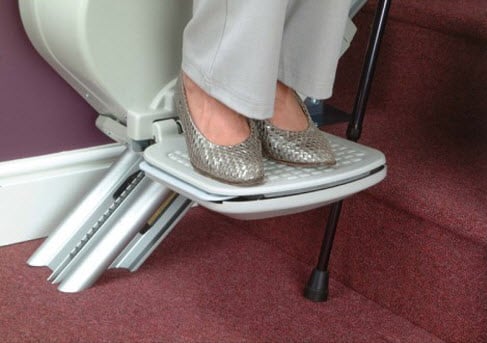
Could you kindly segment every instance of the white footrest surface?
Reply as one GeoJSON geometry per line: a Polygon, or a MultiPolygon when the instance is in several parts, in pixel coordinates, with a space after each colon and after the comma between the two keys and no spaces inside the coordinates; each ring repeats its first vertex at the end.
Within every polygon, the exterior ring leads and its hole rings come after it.
{"type": "Polygon", "coordinates": [[[264,163],[265,171],[265,180],[263,184],[252,186],[239,186],[226,184],[201,175],[192,168],[188,156],[184,138],[180,133],[165,135],[163,141],[147,148],[144,153],[145,161],[139,166],[151,178],[182,194],[208,208],[241,219],[255,219],[297,212],[335,202],[365,189],[381,181],[386,176],[385,156],[379,151],[333,135],[327,134],[337,159],[337,164],[330,167],[307,167],[291,166],[266,159],[264,163]]]}
{"type": "MultiPolygon", "coordinates": [[[[176,134],[165,138],[163,142],[153,145],[146,149],[144,157],[147,162],[161,171],[156,177],[171,187],[173,181],[180,180],[182,184],[188,184],[204,193],[194,195],[203,197],[199,200],[212,201],[203,194],[218,195],[214,200],[221,200],[226,198],[257,195],[276,196],[306,192],[312,190],[327,188],[346,183],[365,177],[372,171],[385,165],[385,157],[380,151],[328,134],[328,138],[336,156],[337,164],[331,167],[306,167],[292,166],[265,159],[265,180],[263,184],[252,186],[240,186],[226,184],[202,175],[194,170],[190,163],[183,135],[176,134]]],[[[149,174],[155,173],[155,169],[151,169],[149,174]]],[[[143,165],[142,169],[146,171],[147,167],[143,165]]]]}

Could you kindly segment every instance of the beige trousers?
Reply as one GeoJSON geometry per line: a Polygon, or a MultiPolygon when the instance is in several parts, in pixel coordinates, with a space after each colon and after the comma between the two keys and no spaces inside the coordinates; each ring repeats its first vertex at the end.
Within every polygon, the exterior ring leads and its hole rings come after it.
{"type": "Polygon", "coordinates": [[[209,94],[238,112],[250,118],[263,119],[271,117],[273,113],[276,84],[277,79],[302,94],[323,100],[331,96],[348,13],[352,0],[194,0],[193,15],[184,32],[182,70],[195,82],[209,94]]]}

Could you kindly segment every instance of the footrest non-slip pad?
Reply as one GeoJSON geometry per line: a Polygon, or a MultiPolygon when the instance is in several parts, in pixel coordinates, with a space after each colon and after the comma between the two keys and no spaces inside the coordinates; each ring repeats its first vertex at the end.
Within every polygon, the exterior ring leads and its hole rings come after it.
{"type": "Polygon", "coordinates": [[[302,193],[338,186],[365,178],[385,166],[385,157],[380,151],[328,134],[327,135],[336,156],[337,164],[330,167],[309,167],[291,166],[266,159],[264,163],[265,171],[265,180],[263,184],[252,186],[239,186],[226,184],[202,175],[191,167],[183,135],[175,134],[164,137],[164,141],[153,145],[146,149],[144,153],[145,162],[141,164],[141,169],[145,171],[147,175],[183,194],[192,198],[196,201],[219,201],[237,198],[262,196],[266,198],[277,197],[302,193]]]}

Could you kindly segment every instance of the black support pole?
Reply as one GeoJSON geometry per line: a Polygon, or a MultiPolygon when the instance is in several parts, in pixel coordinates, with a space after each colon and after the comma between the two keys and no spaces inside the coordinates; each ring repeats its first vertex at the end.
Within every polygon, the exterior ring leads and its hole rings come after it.
{"type": "MultiPolygon", "coordinates": [[[[391,0],[379,0],[377,6],[363,67],[352,116],[347,129],[347,139],[357,142],[361,135],[362,127],[367,103],[374,74],[378,54],[385,27],[390,6],[391,0]]],[[[304,296],[311,301],[319,302],[326,301],[328,297],[329,274],[328,267],[335,234],[343,203],[343,200],[332,204],[328,219],[317,265],[313,271],[304,290],[304,296]]]]}
{"type": "Polygon", "coordinates": [[[343,201],[338,201],[332,205],[325,230],[325,234],[323,239],[318,262],[312,273],[304,290],[304,296],[311,301],[318,302],[326,301],[328,298],[328,287],[329,275],[328,266],[330,257],[335,234],[342,206],[343,201]]]}
{"type": "Polygon", "coordinates": [[[357,142],[361,135],[363,122],[368,99],[373,79],[380,46],[383,36],[391,2],[391,0],[379,0],[371,32],[363,67],[360,81],[352,114],[352,116],[347,129],[347,139],[357,142]]]}

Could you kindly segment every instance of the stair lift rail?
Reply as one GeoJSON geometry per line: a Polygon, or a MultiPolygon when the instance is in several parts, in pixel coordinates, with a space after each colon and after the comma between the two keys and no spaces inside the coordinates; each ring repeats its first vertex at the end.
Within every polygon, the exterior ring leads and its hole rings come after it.
{"type": "MultiPolygon", "coordinates": [[[[347,130],[347,139],[352,141],[357,142],[361,135],[365,113],[377,61],[380,45],[383,37],[386,24],[391,3],[391,0],[379,0],[377,6],[363,67],[352,115],[347,130]]],[[[327,223],[317,265],[312,272],[304,290],[304,296],[311,301],[319,302],[328,300],[329,269],[328,269],[330,256],[339,219],[343,203],[343,199],[331,205],[327,223]]]]}

